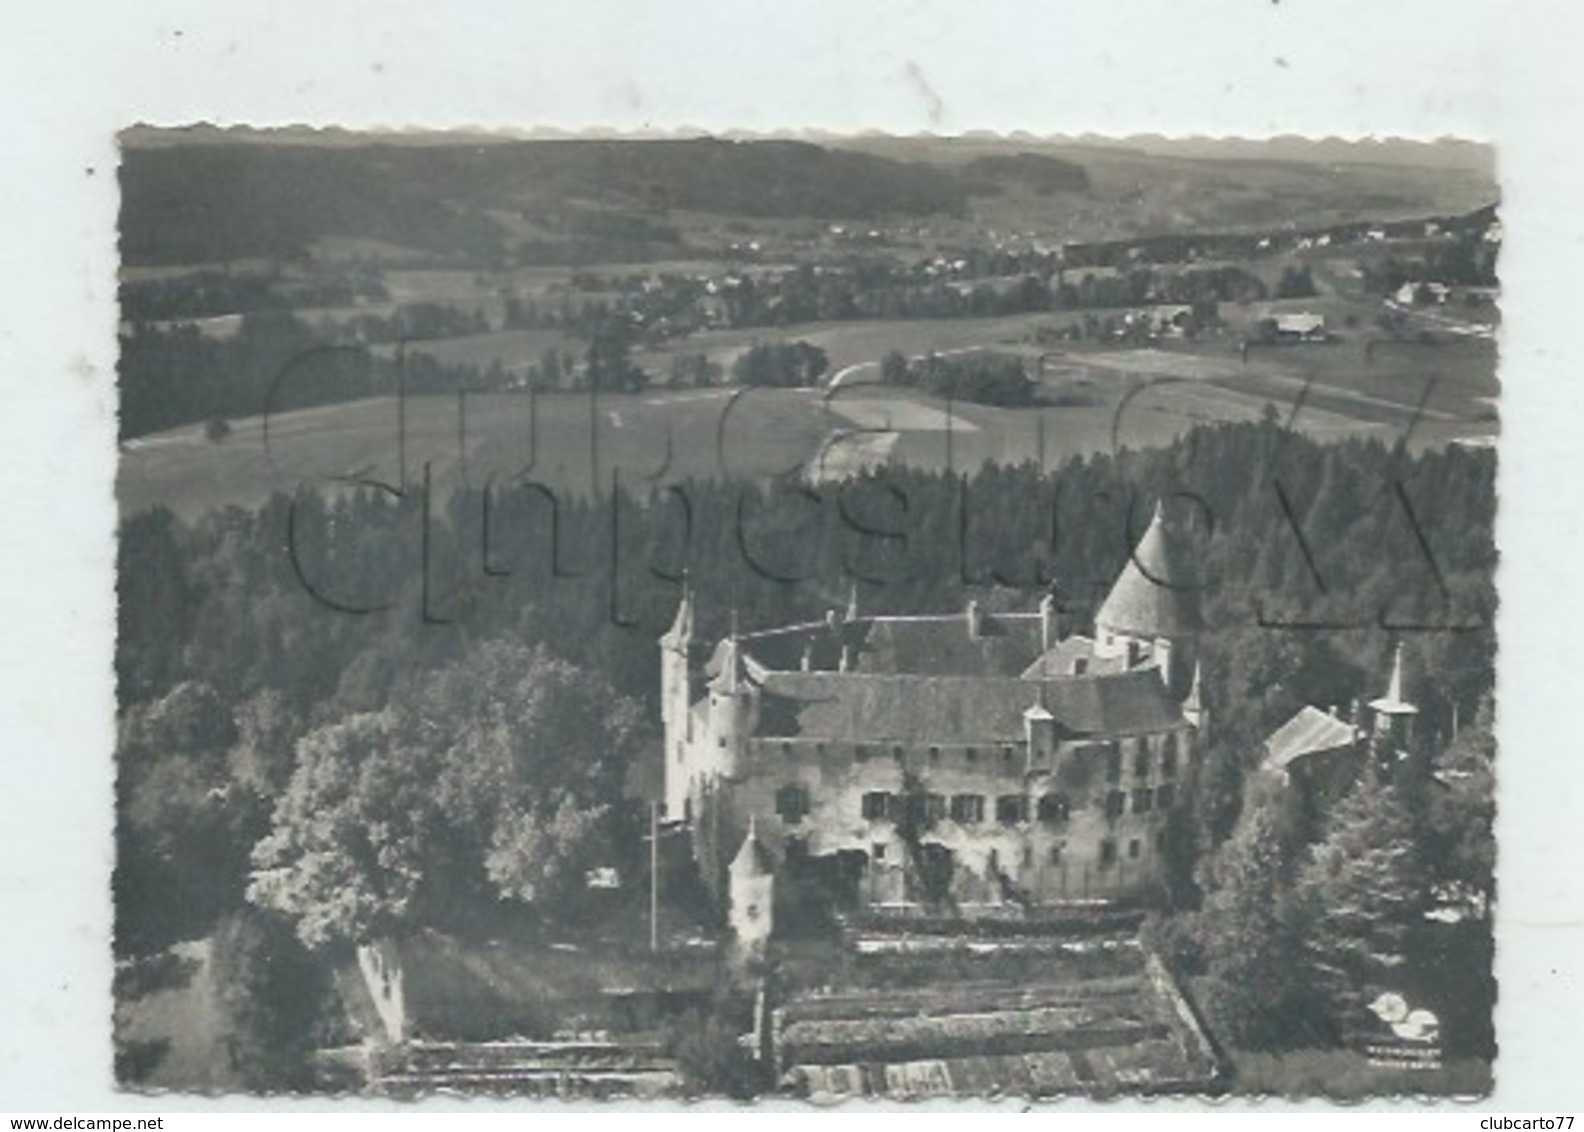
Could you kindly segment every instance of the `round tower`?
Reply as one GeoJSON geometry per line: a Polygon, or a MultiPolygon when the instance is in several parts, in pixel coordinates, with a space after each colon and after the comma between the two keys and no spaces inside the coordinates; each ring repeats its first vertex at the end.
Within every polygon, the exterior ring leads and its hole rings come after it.
{"type": "Polygon", "coordinates": [[[1151,521],[1095,617],[1095,653],[1097,657],[1120,658],[1127,669],[1155,665],[1174,696],[1182,700],[1190,691],[1198,658],[1198,636],[1203,627],[1197,583],[1186,553],[1158,501],[1151,521]]]}
{"type": "Polygon", "coordinates": [[[737,772],[743,751],[757,724],[757,696],[755,687],[745,674],[741,647],[735,633],[720,643],[711,661],[705,715],[707,730],[694,745],[696,756],[695,773],[710,776],[734,776],[737,772]]]}
{"type": "Polygon", "coordinates": [[[1369,706],[1373,715],[1371,747],[1376,758],[1386,762],[1392,761],[1406,752],[1411,742],[1413,721],[1419,712],[1417,706],[1405,700],[1403,684],[1403,650],[1400,641],[1395,648],[1392,670],[1385,695],[1371,702],[1369,706]]]}

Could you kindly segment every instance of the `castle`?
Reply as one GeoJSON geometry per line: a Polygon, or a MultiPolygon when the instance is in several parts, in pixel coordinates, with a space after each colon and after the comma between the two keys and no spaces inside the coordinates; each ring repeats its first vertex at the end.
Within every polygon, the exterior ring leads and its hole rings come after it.
{"type": "Polygon", "coordinates": [[[1047,596],[1036,611],[990,612],[972,601],[961,614],[866,617],[853,601],[819,621],[726,636],[696,665],[693,594],[685,589],[673,626],[660,641],[666,820],[688,827],[704,880],[718,893],[727,886],[733,929],[750,943],[768,936],[784,878],[817,876],[848,908],[933,909],[966,916],[1075,903],[1145,899],[1162,884],[1167,823],[1184,802],[1197,767],[1205,718],[1198,693],[1200,606],[1176,535],[1160,507],[1095,617],[1093,637],[1069,633],[1054,600],[1047,596]]]}

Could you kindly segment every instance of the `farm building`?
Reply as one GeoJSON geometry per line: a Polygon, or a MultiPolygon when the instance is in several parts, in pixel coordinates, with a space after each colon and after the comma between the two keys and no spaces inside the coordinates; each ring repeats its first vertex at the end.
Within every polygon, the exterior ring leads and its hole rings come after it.
{"type": "Polygon", "coordinates": [[[1326,711],[1311,705],[1306,705],[1265,740],[1261,770],[1311,797],[1334,800],[1342,795],[1356,778],[1364,759],[1364,728],[1341,718],[1335,710],[1326,711]]]}
{"type": "Polygon", "coordinates": [[[991,613],[972,601],[963,613],[867,617],[852,602],[817,622],[731,635],[717,643],[701,668],[693,662],[694,596],[685,592],[674,625],[661,642],[667,819],[687,826],[705,883],[722,896],[729,876],[751,879],[752,895],[732,892],[730,903],[784,899],[787,880],[816,878],[841,908],[899,912],[943,908],[965,918],[1081,902],[1133,902],[1151,899],[1163,881],[1168,824],[1187,794],[1200,749],[1197,643],[1201,617],[1177,536],[1160,507],[1096,617],[1093,637],[1072,633],[1049,596],[1036,611],[991,613]]]}
{"type": "Polygon", "coordinates": [[[1353,785],[1370,755],[1384,762],[1394,761],[1410,740],[1411,725],[1418,708],[1404,699],[1402,651],[1398,646],[1386,693],[1368,705],[1372,726],[1366,729],[1364,712],[1358,705],[1346,719],[1334,708],[1326,710],[1307,704],[1265,740],[1261,770],[1300,792],[1313,803],[1324,806],[1340,798],[1353,785]]]}

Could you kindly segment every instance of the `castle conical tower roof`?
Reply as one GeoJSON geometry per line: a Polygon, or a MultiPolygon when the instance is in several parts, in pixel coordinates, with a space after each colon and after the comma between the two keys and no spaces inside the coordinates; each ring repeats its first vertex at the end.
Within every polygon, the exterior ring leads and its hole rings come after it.
{"type": "Polygon", "coordinates": [[[1158,502],[1151,522],[1097,614],[1096,626],[1138,637],[1175,637],[1196,634],[1202,627],[1197,580],[1158,502]]]}
{"type": "Polygon", "coordinates": [[[681,597],[675,618],[671,627],[661,640],[663,646],[674,649],[686,649],[693,639],[694,627],[694,607],[691,583],[684,577],[681,597]]]}
{"type": "Polygon", "coordinates": [[[730,870],[734,875],[761,876],[773,875],[775,867],[774,860],[769,851],[757,837],[754,818],[750,816],[749,829],[741,847],[730,865],[730,870]]]}
{"type": "Polygon", "coordinates": [[[1189,693],[1184,703],[1185,710],[1194,711],[1202,710],[1201,689],[1201,666],[1196,659],[1193,671],[1192,681],[1189,693]]]}

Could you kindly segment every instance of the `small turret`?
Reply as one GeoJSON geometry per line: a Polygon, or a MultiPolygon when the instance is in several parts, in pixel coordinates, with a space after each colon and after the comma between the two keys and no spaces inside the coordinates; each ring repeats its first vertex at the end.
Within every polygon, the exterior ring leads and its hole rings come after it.
{"type": "Polygon", "coordinates": [[[691,647],[694,639],[694,603],[691,584],[684,572],[681,596],[675,617],[670,628],[662,637],[660,643],[663,648],[674,650],[686,650],[691,647]]]}
{"type": "Polygon", "coordinates": [[[1385,695],[1371,702],[1369,706],[1373,715],[1373,744],[1377,758],[1384,758],[1407,747],[1411,738],[1413,718],[1418,714],[1417,706],[1405,700],[1403,692],[1403,649],[1400,641],[1395,648],[1392,670],[1385,695]]]}
{"type": "Polygon", "coordinates": [[[1203,733],[1206,720],[1206,713],[1202,702],[1201,681],[1202,677],[1200,664],[1196,659],[1193,670],[1192,683],[1188,694],[1183,703],[1183,717],[1198,730],[1203,733]]]}
{"type": "Polygon", "coordinates": [[[770,852],[758,838],[754,818],[750,815],[748,832],[741,847],[729,866],[729,923],[739,950],[746,956],[762,954],[773,931],[773,909],[775,862],[770,852]]]}
{"type": "Polygon", "coordinates": [[[1041,682],[1039,701],[1025,710],[1024,716],[1028,769],[1033,770],[1036,766],[1045,765],[1056,748],[1056,719],[1045,704],[1045,687],[1041,682]]]}
{"type": "Polygon", "coordinates": [[[737,775],[748,742],[753,736],[758,720],[758,685],[749,677],[734,613],[731,634],[719,642],[707,668],[709,675],[704,713],[705,725],[694,746],[693,757],[693,774],[707,780],[737,775]]]}
{"type": "Polygon", "coordinates": [[[857,665],[857,650],[856,646],[859,616],[858,591],[857,581],[853,581],[850,587],[847,606],[840,623],[836,628],[839,634],[841,647],[838,665],[840,672],[853,672],[857,665]]]}

